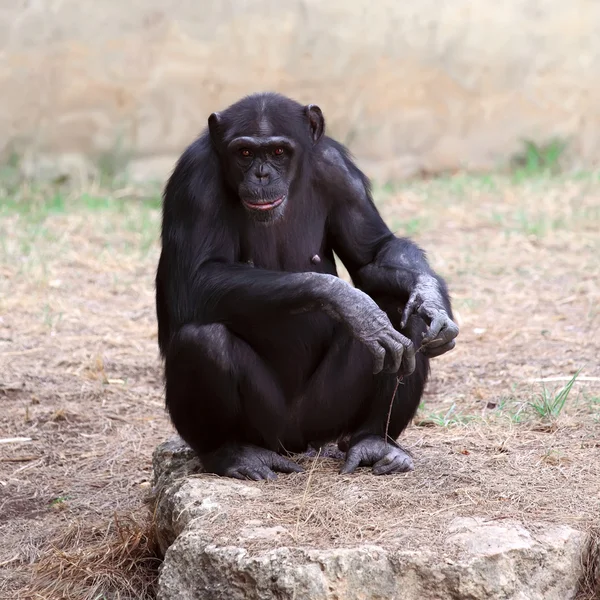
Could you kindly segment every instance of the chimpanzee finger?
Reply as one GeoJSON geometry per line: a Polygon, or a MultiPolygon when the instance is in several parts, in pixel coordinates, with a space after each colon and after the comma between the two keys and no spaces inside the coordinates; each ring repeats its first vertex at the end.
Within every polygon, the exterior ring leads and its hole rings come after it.
{"type": "Polygon", "coordinates": [[[415,371],[416,365],[416,353],[414,345],[411,342],[410,346],[405,349],[404,355],[402,359],[401,370],[401,374],[407,376],[411,374],[415,371]]]}
{"type": "Polygon", "coordinates": [[[340,474],[352,474],[361,464],[361,460],[362,460],[360,452],[355,449],[351,448],[347,453],[346,460],[344,464],[340,470],[340,474]]]}
{"type": "Polygon", "coordinates": [[[376,475],[381,475],[395,473],[409,472],[414,470],[414,464],[411,458],[407,455],[403,455],[394,453],[390,453],[373,465],[372,472],[376,475]]]}
{"type": "Polygon", "coordinates": [[[393,452],[390,452],[387,454],[373,465],[372,469],[374,474],[385,473],[390,467],[393,464],[396,457],[393,452]]]}
{"type": "Polygon", "coordinates": [[[441,355],[453,349],[456,345],[456,341],[454,339],[442,345],[435,345],[431,344],[424,347],[422,347],[422,353],[429,358],[433,358],[441,355]]]}
{"type": "Polygon", "coordinates": [[[276,480],[277,478],[277,473],[276,473],[272,470],[266,467],[264,467],[256,470],[258,471],[256,472],[260,473],[265,480],[276,480]]]}
{"type": "Polygon", "coordinates": [[[402,316],[400,326],[401,330],[405,328],[410,317],[415,311],[416,302],[417,300],[416,296],[411,296],[407,302],[402,312],[402,316]]]}
{"type": "Polygon", "coordinates": [[[265,465],[259,465],[255,466],[249,467],[244,467],[240,468],[240,472],[244,473],[249,478],[256,481],[263,480],[273,480],[277,479],[277,475],[269,466],[265,465]]]}
{"type": "Polygon", "coordinates": [[[425,343],[421,343],[419,347],[418,351],[426,355],[430,350],[446,345],[449,341],[439,337],[425,343]]]}
{"type": "Polygon", "coordinates": [[[459,330],[457,325],[446,316],[441,316],[441,325],[435,321],[439,319],[436,317],[430,328],[423,338],[423,343],[428,345],[432,344],[438,345],[447,343],[456,337],[457,337],[459,330]],[[436,323],[436,331],[433,330],[433,324],[436,323]]]}
{"type": "Polygon", "coordinates": [[[371,353],[373,357],[374,362],[373,367],[373,374],[377,374],[383,371],[386,354],[386,349],[377,343],[373,343],[368,346],[371,353]]]}
{"type": "Polygon", "coordinates": [[[449,342],[441,337],[438,337],[426,343],[421,344],[421,348],[433,348],[441,346],[449,342]]]}
{"type": "Polygon", "coordinates": [[[386,373],[397,373],[400,368],[405,349],[403,345],[391,339],[386,339],[382,341],[386,351],[385,360],[383,371],[386,373]]]}
{"type": "Polygon", "coordinates": [[[272,480],[277,479],[277,475],[269,469],[264,467],[253,469],[248,469],[246,472],[247,477],[252,480],[256,481],[267,480],[272,480]]]}
{"type": "Polygon", "coordinates": [[[457,337],[459,333],[459,328],[457,324],[453,321],[449,319],[448,320],[445,329],[446,336],[445,337],[449,340],[451,340],[457,337]]]}
{"type": "Polygon", "coordinates": [[[249,480],[247,479],[255,480],[259,480],[263,478],[257,473],[255,473],[255,469],[248,467],[241,466],[230,469],[225,472],[225,475],[236,479],[243,480],[249,480]]]}
{"type": "Polygon", "coordinates": [[[277,471],[285,473],[300,473],[305,471],[301,466],[294,462],[280,455],[275,454],[272,462],[271,468],[277,471]]]}
{"type": "Polygon", "coordinates": [[[446,314],[437,312],[434,316],[432,321],[428,329],[423,337],[423,343],[428,343],[432,341],[438,337],[447,319],[446,314]]]}

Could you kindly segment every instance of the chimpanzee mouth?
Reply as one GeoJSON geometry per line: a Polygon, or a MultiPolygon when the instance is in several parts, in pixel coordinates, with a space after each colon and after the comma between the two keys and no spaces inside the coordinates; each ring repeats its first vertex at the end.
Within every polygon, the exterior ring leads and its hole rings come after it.
{"type": "Polygon", "coordinates": [[[252,202],[247,200],[243,200],[244,205],[249,208],[253,210],[257,210],[264,211],[273,209],[282,204],[286,197],[287,196],[283,195],[271,201],[266,201],[252,202]]]}

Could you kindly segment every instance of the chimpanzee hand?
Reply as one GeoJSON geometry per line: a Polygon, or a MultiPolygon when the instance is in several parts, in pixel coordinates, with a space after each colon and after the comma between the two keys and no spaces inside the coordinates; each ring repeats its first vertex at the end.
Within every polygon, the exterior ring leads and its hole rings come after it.
{"type": "Polygon", "coordinates": [[[323,309],[333,317],[345,323],[354,337],[363,343],[370,351],[374,359],[373,373],[386,372],[407,375],[411,374],[415,368],[415,350],[412,341],[394,329],[393,325],[384,311],[365,293],[338,279],[339,284],[335,287],[323,309]]]}
{"type": "Polygon", "coordinates": [[[442,303],[436,285],[429,280],[426,284],[418,284],[412,292],[402,314],[401,328],[405,327],[411,314],[416,314],[422,317],[428,326],[428,331],[424,333],[422,343],[418,351],[431,358],[441,355],[455,347],[455,339],[459,332],[458,326],[452,321],[442,303]]]}
{"type": "Polygon", "coordinates": [[[347,453],[346,460],[340,472],[342,474],[349,474],[354,472],[359,466],[372,466],[372,474],[379,475],[406,472],[414,470],[414,464],[412,458],[394,443],[388,443],[381,437],[375,435],[371,435],[362,439],[354,445],[351,445],[347,453]]]}
{"type": "Polygon", "coordinates": [[[238,479],[265,480],[272,480],[277,478],[276,471],[285,473],[304,472],[303,468],[294,462],[270,450],[252,445],[236,445],[224,445],[217,450],[201,457],[201,461],[207,471],[220,475],[238,479]]]}

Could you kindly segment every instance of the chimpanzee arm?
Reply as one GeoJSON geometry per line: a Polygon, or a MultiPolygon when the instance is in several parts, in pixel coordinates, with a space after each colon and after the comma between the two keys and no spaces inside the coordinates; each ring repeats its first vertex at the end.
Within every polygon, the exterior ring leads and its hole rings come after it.
{"type": "Polygon", "coordinates": [[[342,146],[330,140],[323,152],[324,171],[321,180],[333,202],[328,223],[334,250],[344,263],[357,287],[372,296],[383,294],[397,297],[404,306],[401,328],[405,327],[410,315],[415,313],[421,316],[430,327],[422,342],[429,356],[436,356],[454,348],[458,327],[453,321],[451,305],[446,285],[442,278],[432,270],[422,250],[410,240],[398,238],[393,235],[380,216],[371,198],[368,180],[353,163],[342,146]]]}
{"type": "Polygon", "coordinates": [[[185,155],[175,170],[165,189],[161,256],[157,278],[157,294],[163,306],[159,312],[168,322],[168,330],[174,332],[184,325],[193,322],[202,324],[218,322],[233,324],[240,320],[247,322],[262,316],[320,309],[347,326],[354,336],[366,345],[374,356],[374,371],[397,372],[402,363],[407,371],[414,369],[414,351],[411,341],[394,329],[388,317],[367,294],[331,275],[312,273],[290,273],[254,268],[236,261],[238,242],[235,233],[235,213],[224,209],[228,199],[226,191],[211,172],[209,155],[205,154],[203,160],[193,168],[188,163],[193,157],[185,155]]]}

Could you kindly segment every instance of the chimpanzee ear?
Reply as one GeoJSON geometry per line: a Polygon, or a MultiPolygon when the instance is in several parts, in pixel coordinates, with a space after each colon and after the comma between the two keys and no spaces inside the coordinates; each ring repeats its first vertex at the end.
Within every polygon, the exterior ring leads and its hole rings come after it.
{"type": "Polygon", "coordinates": [[[221,128],[222,120],[220,114],[216,112],[210,115],[208,119],[208,124],[210,135],[214,143],[218,143],[221,138],[221,128]]]}
{"type": "Polygon", "coordinates": [[[305,113],[308,119],[312,139],[315,144],[319,141],[325,130],[325,121],[321,109],[316,105],[310,104],[305,107],[305,113]]]}

